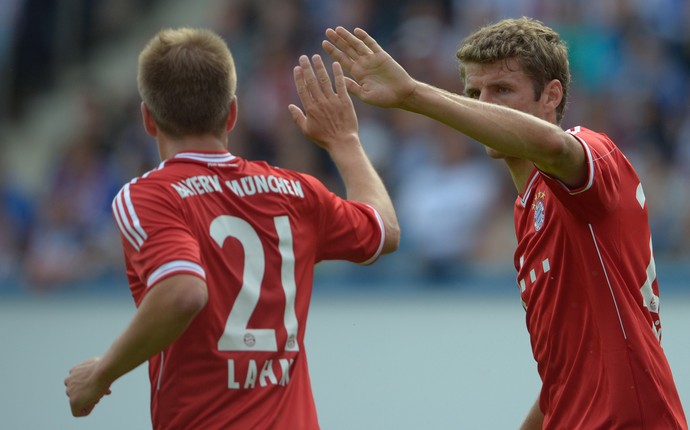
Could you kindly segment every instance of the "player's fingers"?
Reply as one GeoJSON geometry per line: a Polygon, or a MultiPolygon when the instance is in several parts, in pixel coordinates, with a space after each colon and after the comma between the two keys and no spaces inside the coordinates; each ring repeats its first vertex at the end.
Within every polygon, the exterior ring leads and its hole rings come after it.
{"type": "Polygon", "coordinates": [[[304,79],[303,70],[301,66],[295,66],[293,69],[293,75],[296,89],[298,96],[302,102],[303,105],[307,104],[311,99],[311,97],[308,90],[304,79]]]}
{"type": "Polygon", "coordinates": [[[373,53],[384,51],[381,47],[373,37],[369,35],[366,31],[358,27],[354,29],[354,33],[356,37],[360,39],[373,53]]]}
{"type": "Polygon", "coordinates": [[[325,52],[335,61],[340,63],[345,69],[349,71],[353,65],[353,61],[335,46],[330,42],[325,39],[322,43],[322,46],[325,52]]]}
{"type": "Polygon", "coordinates": [[[334,94],[333,89],[330,78],[327,71],[322,59],[321,59],[320,55],[317,54],[312,56],[312,60],[316,74],[322,93],[327,96],[334,94]]]}
{"type": "Polygon", "coordinates": [[[346,58],[349,60],[356,59],[358,55],[355,49],[349,45],[347,41],[342,37],[334,30],[330,28],[328,28],[325,33],[326,36],[332,45],[335,52],[334,54],[337,53],[338,58],[333,58],[339,61],[341,61],[346,58]]]}
{"type": "Polygon", "coordinates": [[[77,417],[81,417],[88,416],[91,412],[95,406],[95,404],[92,405],[83,407],[79,409],[76,415],[73,416],[77,417]]]}
{"type": "Polygon", "coordinates": [[[74,417],[77,417],[82,416],[84,408],[83,406],[70,402],[71,412],[74,417]]]}
{"type": "MultiPolygon", "coordinates": [[[[335,30],[336,33],[350,48],[349,54],[353,49],[357,56],[369,55],[373,52],[362,40],[349,31],[344,28],[345,27],[338,26],[335,30]]],[[[351,57],[356,58],[356,55],[351,57]]]]}
{"type": "Polygon", "coordinates": [[[330,29],[326,31],[326,35],[331,42],[349,58],[355,61],[362,55],[364,55],[370,52],[363,42],[356,37],[343,27],[338,27],[334,30],[330,29]]]}
{"type": "Polygon", "coordinates": [[[347,96],[347,89],[343,69],[339,62],[333,62],[332,67],[334,78],[336,92],[339,97],[347,96]]]}
{"type": "Polygon", "coordinates": [[[306,86],[306,89],[313,100],[321,96],[322,94],[318,81],[308,57],[305,55],[301,55],[299,60],[304,82],[306,86]]]}

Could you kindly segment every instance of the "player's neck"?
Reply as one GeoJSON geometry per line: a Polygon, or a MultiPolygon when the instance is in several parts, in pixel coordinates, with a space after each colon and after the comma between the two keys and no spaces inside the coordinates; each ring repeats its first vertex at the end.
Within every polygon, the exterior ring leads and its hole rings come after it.
{"type": "Polygon", "coordinates": [[[209,134],[202,135],[188,136],[173,139],[166,136],[158,136],[158,144],[161,160],[166,160],[175,156],[177,153],[189,151],[227,151],[227,136],[220,137],[209,134]]]}
{"type": "Polygon", "coordinates": [[[528,181],[535,167],[531,161],[517,158],[505,158],[504,160],[510,172],[514,184],[518,193],[524,192],[528,181]]]}

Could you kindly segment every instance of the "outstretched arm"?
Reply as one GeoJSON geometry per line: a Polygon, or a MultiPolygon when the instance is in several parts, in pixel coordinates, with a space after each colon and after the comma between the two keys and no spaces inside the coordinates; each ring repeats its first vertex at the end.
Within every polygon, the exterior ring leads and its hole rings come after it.
{"type": "Polygon", "coordinates": [[[162,281],[154,286],[143,299],[130,323],[123,333],[116,339],[102,358],[96,357],[86,361],[72,368],[64,381],[73,417],[87,416],[103,396],[110,393],[110,385],[117,379],[135,368],[152,356],[164,349],[182,334],[201,309],[205,306],[207,299],[206,284],[200,278],[189,275],[175,275],[162,281]]]}
{"type": "Polygon", "coordinates": [[[333,63],[335,91],[321,57],[317,55],[312,57],[314,68],[306,56],[300,56],[299,65],[294,70],[294,78],[298,94],[305,110],[290,104],[289,109],[295,122],[306,136],[327,151],[336,165],[345,185],[348,199],[369,204],[378,211],[384,222],[386,237],[382,252],[387,254],[398,249],[400,233],[396,214],[390,197],[381,179],[375,170],[361,145],[358,132],[358,122],[352,101],[347,91],[343,70],[338,62],[333,63]]]}
{"type": "Polygon", "coordinates": [[[580,185],[586,172],[584,161],[584,151],[576,139],[554,124],[517,110],[476,100],[446,91],[415,80],[369,35],[363,30],[358,28],[352,33],[341,27],[325,31],[329,40],[323,42],[323,48],[335,60],[341,63],[353,78],[347,81],[348,90],[366,103],[382,107],[399,108],[424,115],[447,125],[476,140],[507,157],[531,161],[544,171],[573,186],[580,185]]]}

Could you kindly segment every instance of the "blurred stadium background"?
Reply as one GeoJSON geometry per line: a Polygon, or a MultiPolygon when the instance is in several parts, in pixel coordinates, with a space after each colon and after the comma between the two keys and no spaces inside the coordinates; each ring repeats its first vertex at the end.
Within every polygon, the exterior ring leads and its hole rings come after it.
{"type": "MultiPolygon", "coordinates": [[[[637,167],[649,202],[663,306],[664,341],[686,409],[690,412],[690,340],[690,188],[690,3],[683,0],[267,0],[60,0],[0,0],[0,340],[1,344],[0,428],[146,428],[148,424],[148,390],[142,368],[118,382],[119,388],[86,421],[70,419],[61,383],[70,365],[102,352],[134,312],[122,270],[119,238],[110,214],[110,201],[122,184],[158,164],[157,150],[140,125],[135,77],[137,54],[149,38],[163,27],[202,26],[216,30],[228,41],[238,66],[240,119],[229,145],[234,154],[312,173],[340,193],[343,187],[325,154],[304,139],[287,112],[287,104],[297,101],[290,73],[300,54],[318,53],[326,26],[364,27],[416,77],[452,91],[461,91],[454,54],[462,38],[477,26],[508,16],[532,15],[559,30],[570,46],[573,81],[564,127],[582,124],[609,134],[637,167]]],[[[325,429],[376,428],[515,428],[537,394],[538,384],[514,280],[512,210],[515,193],[502,164],[487,160],[482,149],[452,131],[411,114],[368,107],[356,101],[363,143],[391,190],[404,232],[401,251],[366,268],[333,262],[319,266],[308,339],[316,398],[325,429]],[[359,344],[365,353],[350,349],[359,344]]]]}

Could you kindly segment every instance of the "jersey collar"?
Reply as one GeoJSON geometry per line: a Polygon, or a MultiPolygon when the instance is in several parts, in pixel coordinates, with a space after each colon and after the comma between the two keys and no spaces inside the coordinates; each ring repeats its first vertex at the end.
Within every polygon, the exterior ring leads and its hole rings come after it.
{"type": "Polygon", "coordinates": [[[176,154],[172,159],[181,160],[191,160],[209,164],[228,163],[235,161],[237,157],[226,151],[183,151],[176,154]]]}

